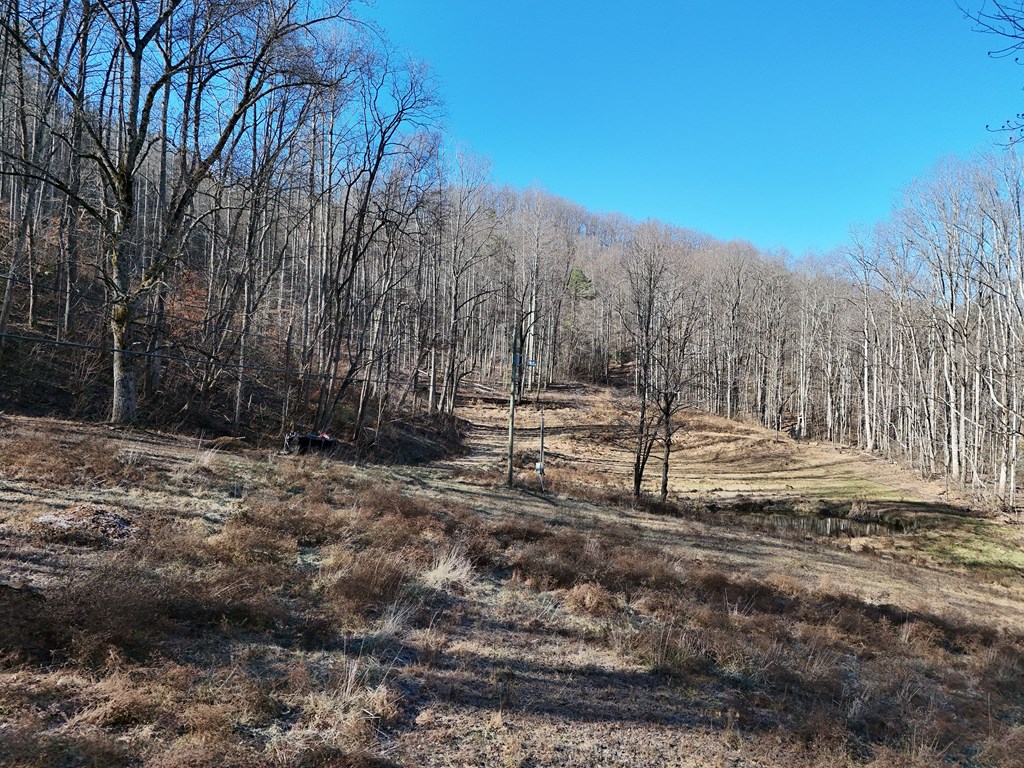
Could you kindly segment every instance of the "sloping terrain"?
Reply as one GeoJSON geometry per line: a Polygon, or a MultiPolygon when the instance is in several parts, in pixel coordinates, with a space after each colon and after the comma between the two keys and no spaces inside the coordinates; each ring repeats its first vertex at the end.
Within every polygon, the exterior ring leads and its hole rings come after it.
{"type": "Polygon", "coordinates": [[[673,463],[671,506],[633,507],[623,495],[629,470],[625,404],[603,390],[547,393],[545,416],[549,490],[542,495],[531,472],[539,411],[521,408],[519,490],[503,489],[504,418],[499,398],[466,405],[468,455],[418,468],[355,466],[329,459],[219,450],[186,438],[11,416],[0,427],[0,765],[291,766],[936,765],[1013,766],[1024,746],[1023,609],[1018,527],[980,515],[881,461],[702,416],[688,416],[673,463]],[[766,512],[801,518],[841,515],[903,521],[861,536],[829,536],[772,523],[766,512]]]}
{"type": "MultiPolygon", "coordinates": [[[[940,483],[926,483],[907,472],[856,451],[810,441],[798,442],[789,436],[740,421],[731,421],[686,409],[674,417],[680,426],[675,434],[670,476],[671,493],[726,498],[741,494],[776,498],[780,496],[847,501],[857,497],[878,501],[918,500],[936,504],[945,501],[946,490],[940,483]]],[[[547,390],[538,402],[522,403],[517,410],[517,450],[533,456],[539,449],[541,411],[545,418],[545,447],[548,470],[558,479],[612,484],[624,488],[631,487],[635,402],[619,390],[592,387],[566,387],[547,390]]],[[[507,445],[507,398],[482,389],[478,397],[469,397],[460,415],[469,420],[472,451],[466,461],[481,467],[496,468],[504,462],[507,445]]],[[[645,478],[645,489],[655,493],[660,478],[660,446],[653,452],[645,478]]]]}

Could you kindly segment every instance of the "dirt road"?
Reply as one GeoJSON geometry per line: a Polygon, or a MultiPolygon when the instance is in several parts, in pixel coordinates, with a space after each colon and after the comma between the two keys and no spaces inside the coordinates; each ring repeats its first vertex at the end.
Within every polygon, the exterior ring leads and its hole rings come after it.
{"type": "MultiPolygon", "coordinates": [[[[485,515],[536,518],[584,528],[614,522],[630,525],[640,540],[666,548],[681,558],[723,566],[758,578],[787,579],[823,593],[847,594],[866,601],[1013,631],[1024,631],[1024,578],[1004,569],[997,578],[939,561],[923,549],[935,535],[924,532],[855,538],[828,538],[811,535],[773,534],[745,524],[744,517],[723,515],[711,523],[698,517],[669,518],[626,507],[594,504],[566,494],[521,490],[510,493],[501,486],[507,447],[507,413],[502,400],[481,398],[461,411],[467,421],[467,455],[420,469],[394,470],[394,474],[421,493],[460,500],[485,515]]],[[[728,501],[741,497],[756,499],[785,498],[796,506],[837,503],[852,499],[894,510],[955,511],[942,484],[925,482],[908,471],[853,450],[794,440],[748,424],[736,424],[702,414],[685,414],[670,473],[670,498],[728,501]]],[[[548,392],[543,401],[547,474],[555,487],[570,482],[628,488],[633,458],[622,404],[605,390],[579,389],[548,392]]],[[[531,470],[539,447],[540,407],[532,405],[519,409],[516,450],[524,452],[517,477],[525,484],[537,484],[531,470]]],[[[1004,530],[1009,543],[1020,542],[1019,531],[1004,530]]],[[[645,486],[653,492],[655,480],[649,477],[645,486]]],[[[656,475],[661,467],[652,465],[647,474],[656,475]]]]}

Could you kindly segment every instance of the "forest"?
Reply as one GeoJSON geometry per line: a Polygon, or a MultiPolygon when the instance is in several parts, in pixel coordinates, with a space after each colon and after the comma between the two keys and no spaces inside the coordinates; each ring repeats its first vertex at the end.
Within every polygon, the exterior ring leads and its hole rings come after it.
{"type": "Polygon", "coordinates": [[[687,408],[754,422],[796,438],[856,446],[1002,507],[1017,506],[1020,428],[1024,409],[1024,166],[1012,150],[943,162],[896,200],[890,218],[854,236],[842,251],[799,258],[653,221],[591,211],[537,188],[513,189],[493,182],[485,161],[444,133],[444,108],[429,70],[398,51],[347,2],[315,3],[298,0],[6,0],[0,15],[0,368],[6,404],[123,423],[189,424],[225,434],[271,434],[310,429],[370,444],[397,419],[452,423],[468,383],[483,383],[525,400],[557,381],[616,382],[634,389],[638,475],[654,450],[670,454],[676,414],[687,408]]]}

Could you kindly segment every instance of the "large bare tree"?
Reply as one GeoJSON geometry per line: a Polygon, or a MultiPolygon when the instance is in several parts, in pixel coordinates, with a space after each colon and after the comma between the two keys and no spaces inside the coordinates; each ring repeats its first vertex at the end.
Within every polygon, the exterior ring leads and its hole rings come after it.
{"type": "Polygon", "coordinates": [[[105,253],[101,269],[110,297],[109,325],[113,350],[112,421],[129,422],[136,418],[138,353],[133,331],[140,302],[159,286],[178,257],[191,224],[192,204],[201,186],[224,156],[246,136],[246,120],[259,121],[259,105],[281,91],[304,90],[336,83],[344,64],[328,34],[317,34],[318,28],[343,19],[344,5],[324,13],[321,6],[290,0],[215,2],[208,0],[97,0],[80,4],[25,1],[3,16],[3,29],[28,65],[36,70],[78,118],[73,127],[84,135],[82,140],[55,121],[50,127],[56,139],[71,149],[71,161],[62,167],[43,164],[29,152],[12,158],[19,174],[59,190],[94,221],[102,233],[105,253]],[[147,227],[139,220],[145,167],[165,144],[174,158],[174,177],[163,193],[160,227],[147,227]],[[80,166],[93,183],[83,188],[70,172],[80,166]],[[161,108],[175,115],[176,131],[159,119],[161,108]],[[78,66],[68,66],[75,51],[86,60],[78,66]]]}

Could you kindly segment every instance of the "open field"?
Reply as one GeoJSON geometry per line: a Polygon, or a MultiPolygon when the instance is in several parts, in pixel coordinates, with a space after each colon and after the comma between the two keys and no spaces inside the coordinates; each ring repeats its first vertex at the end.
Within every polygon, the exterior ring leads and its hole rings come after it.
{"type": "MultiPolygon", "coordinates": [[[[703,416],[688,416],[674,461],[671,507],[633,507],[624,499],[630,447],[623,440],[624,403],[604,389],[546,393],[549,495],[524,468],[518,491],[501,488],[504,423],[498,396],[467,404],[467,455],[416,467],[353,466],[333,460],[276,456],[269,450],[221,450],[183,437],[7,416],[0,426],[0,737],[0,764],[15,766],[562,766],[932,766],[1017,766],[1024,743],[1024,538],[1014,522],[988,516],[882,461],[703,416]],[[804,528],[778,528],[767,513],[880,521],[872,535],[824,536],[804,528]]],[[[532,466],[538,413],[524,406],[519,446],[523,467],[532,466]]]]}
{"type": "MultiPolygon", "coordinates": [[[[941,484],[923,482],[911,474],[850,449],[837,449],[815,442],[796,442],[783,433],[776,433],[746,422],[731,422],[702,413],[684,411],[676,417],[683,424],[676,434],[669,489],[675,494],[730,498],[740,494],[776,498],[780,496],[847,501],[857,497],[878,501],[918,500],[939,503],[947,493],[941,484]]],[[[547,461],[551,472],[628,487],[631,482],[633,418],[630,397],[606,388],[576,387],[545,392],[539,404],[528,403],[517,408],[517,450],[537,452],[541,406],[545,413],[547,461]]],[[[488,392],[469,399],[461,414],[471,421],[472,449],[468,462],[495,467],[504,461],[507,423],[507,395],[488,392]]],[[[657,488],[660,455],[652,455],[644,487],[653,494],[657,488]]]]}

